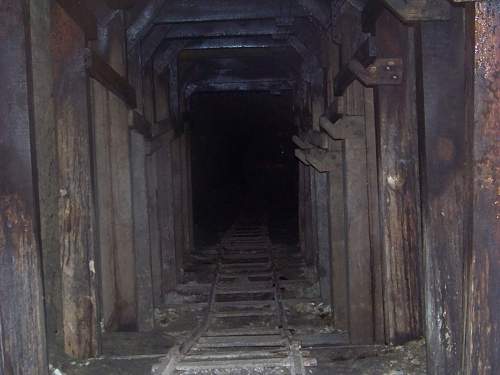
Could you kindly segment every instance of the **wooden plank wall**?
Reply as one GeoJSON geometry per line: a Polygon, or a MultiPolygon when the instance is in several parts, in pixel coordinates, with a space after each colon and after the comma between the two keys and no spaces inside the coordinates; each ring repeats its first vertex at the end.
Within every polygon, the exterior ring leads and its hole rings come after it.
{"type": "Polygon", "coordinates": [[[385,295],[384,304],[387,338],[388,343],[398,344],[421,336],[422,330],[421,269],[420,194],[419,181],[418,132],[416,106],[415,57],[413,44],[414,36],[413,27],[405,25],[385,9],[376,22],[376,45],[379,56],[389,58],[402,58],[404,66],[403,82],[398,85],[376,87],[377,137],[380,215],[381,234],[383,247],[384,274],[383,287],[385,295]]]}
{"type": "Polygon", "coordinates": [[[46,69],[45,58],[48,54],[48,44],[33,44],[48,37],[49,1],[23,2],[7,0],[0,5],[0,75],[2,86],[0,93],[0,156],[2,163],[0,170],[0,358],[0,374],[25,374],[48,375],[41,269],[41,259],[37,199],[37,182],[35,178],[36,157],[34,148],[34,127],[39,126],[44,127],[53,119],[45,117],[45,111],[50,105],[50,76],[40,76],[46,69]]]}
{"type": "Polygon", "coordinates": [[[88,82],[84,61],[85,36],[80,28],[59,5],[54,4],[52,15],[52,30],[50,44],[52,49],[54,81],[55,119],[57,130],[58,168],[60,194],[59,199],[59,241],[62,269],[62,285],[64,345],[66,353],[76,358],[85,358],[98,354],[97,310],[96,301],[97,290],[96,279],[96,234],[91,147],[88,82]]]}
{"type": "Polygon", "coordinates": [[[135,272],[137,296],[136,300],[137,316],[137,329],[140,331],[148,331],[154,328],[154,315],[153,280],[151,250],[151,244],[149,234],[149,220],[147,186],[147,166],[146,162],[147,142],[143,135],[134,130],[130,130],[130,147],[131,169],[132,188],[133,194],[132,201],[134,228],[135,272]]]}
{"type": "Polygon", "coordinates": [[[36,92],[34,99],[35,118],[44,119],[38,122],[34,128],[36,145],[37,161],[38,194],[40,217],[40,232],[42,248],[44,290],[47,331],[47,338],[50,344],[53,344],[62,332],[62,321],[61,268],[60,259],[58,213],[59,189],[58,184],[53,182],[58,180],[57,153],[57,140],[56,125],[54,121],[54,102],[52,96],[53,75],[50,50],[47,46],[47,39],[51,28],[50,13],[51,2],[32,0],[30,14],[31,27],[37,30],[31,33],[32,53],[32,59],[37,63],[37,71],[33,79],[34,88],[36,92]],[[36,85],[43,85],[44,91],[39,89],[36,85]]]}
{"type": "Polygon", "coordinates": [[[472,78],[467,84],[467,118],[470,124],[471,156],[472,225],[471,250],[467,259],[467,282],[466,337],[464,365],[464,374],[500,374],[500,210],[499,206],[500,156],[500,74],[500,2],[493,0],[473,3],[468,6],[466,19],[467,31],[467,72],[472,78]]]}
{"type": "MultiPolygon", "coordinates": [[[[126,102],[108,87],[91,79],[92,95],[93,125],[95,133],[95,163],[99,226],[101,283],[102,318],[106,329],[111,330],[134,327],[137,322],[134,233],[131,174],[131,157],[129,137],[129,108],[126,102]]],[[[117,12],[113,18],[106,23],[106,39],[93,43],[92,47],[97,55],[113,69],[117,76],[126,77],[127,65],[125,60],[124,25],[121,12],[117,12]]],[[[104,35],[98,34],[101,39],[104,35]]]]}
{"type": "Polygon", "coordinates": [[[419,32],[420,50],[419,68],[421,89],[421,125],[423,141],[421,145],[423,201],[423,231],[425,271],[426,335],[428,346],[428,367],[431,374],[459,373],[462,365],[464,292],[464,261],[466,242],[466,228],[468,224],[466,203],[468,186],[466,166],[468,154],[467,149],[467,127],[465,115],[464,20],[464,12],[462,8],[454,8],[450,21],[421,23],[419,32]]]}
{"type": "MultiPolygon", "coordinates": [[[[370,235],[368,183],[368,176],[366,130],[361,137],[355,137],[343,140],[344,180],[345,240],[347,256],[347,294],[348,312],[347,316],[350,339],[352,343],[372,343],[374,339],[374,312],[372,278],[372,245],[370,235]]],[[[361,31],[360,16],[359,11],[348,4],[342,16],[340,27],[342,36],[341,51],[341,66],[348,63],[358,47],[366,37],[361,31]]],[[[353,82],[343,95],[344,109],[342,115],[349,116],[365,116],[365,110],[364,89],[359,82],[353,82]]]]}
{"type": "MultiPolygon", "coordinates": [[[[149,230],[151,249],[151,260],[153,291],[154,306],[160,306],[162,295],[162,248],[161,223],[159,213],[159,177],[157,161],[157,148],[153,141],[148,142],[147,165],[148,212],[150,223],[149,230]]],[[[155,123],[155,99],[153,95],[154,89],[154,72],[152,63],[140,67],[140,70],[136,72],[141,76],[135,79],[143,84],[139,86],[141,92],[143,117],[152,124],[152,134],[156,135],[158,126],[155,123]]]]}

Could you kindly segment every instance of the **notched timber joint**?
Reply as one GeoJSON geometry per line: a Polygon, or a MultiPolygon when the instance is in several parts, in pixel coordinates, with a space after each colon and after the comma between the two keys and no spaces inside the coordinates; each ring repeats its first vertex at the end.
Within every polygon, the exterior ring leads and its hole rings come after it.
{"type": "Polygon", "coordinates": [[[140,113],[135,110],[129,111],[129,128],[134,130],[143,135],[146,140],[152,140],[152,127],[151,123],[146,120],[140,113]]]}
{"type": "Polygon", "coordinates": [[[329,172],[340,167],[339,164],[339,159],[335,152],[328,151],[328,139],[325,134],[317,131],[310,131],[304,135],[305,140],[297,136],[293,136],[292,140],[299,149],[295,149],[295,155],[300,162],[307,166],[311,166],[320,173],[329,172]]]}
{"type": "Polygon", "coordinates": [[[117,72],[92,49],[87,48],[85,52],[85,64],[87,71],[90,76],[98,81],[109,90],[123,100],[130,109],[135,109],[137,106],[135,89],[129,84],[127,79],[122,76],[117,72]]]}
{"type": "Polygon", "coordinates": [[[306,150],[296,149],[295,151],[295,155],[304,165],[313,167],[316,170],[321,173],[330,172],[340,168],[340,156],[335,152],[320,149],[316,148],[306,150]]]}
{"type": "Polygon", "coordinates": [[[320,117],[320,126],[332,139],[337,140],[346,140],[365,137],[365,120],[363,116],[344,116],[333,123],[325,116],[320,117]]]}

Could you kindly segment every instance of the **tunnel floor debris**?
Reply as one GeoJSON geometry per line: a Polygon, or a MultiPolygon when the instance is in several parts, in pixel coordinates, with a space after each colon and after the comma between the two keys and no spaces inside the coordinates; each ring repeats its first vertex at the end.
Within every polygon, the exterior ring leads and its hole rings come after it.
{"type": "Polygon", "coordinates": [[[331,316],[331,307],[322,303],[315,274],[305,262],[299,250],[294,246],[271,242],[265,216],[259,220],[244,218],[239,220],[225,233],[217,246],[207,247],[193,255],[191,264],[184,270],[184,284],[179,285],[175,291],[165,296],[164,305],[155,313],[157,331],[145,333],[124,332],[105,334],[103,357],[88,361],[59,361],[58,367],[63,375],[111,374],[126,375],[152,374],[159,375],[236,374],[240,375],[343,374],[425,374],[425,356],[423,342],[415,342],[403,347],[365,346],[354,347],[348,344],[348,334],[335,329],[331,316]]]}

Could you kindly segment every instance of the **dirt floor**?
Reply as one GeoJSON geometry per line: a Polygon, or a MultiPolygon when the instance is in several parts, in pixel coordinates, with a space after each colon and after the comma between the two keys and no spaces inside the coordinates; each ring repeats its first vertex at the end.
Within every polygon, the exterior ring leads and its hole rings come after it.
{"type": "MultiPolygon", "coordinates": [[[[347,333],[336,329],[331,318],[332,308],[320,301],[318,281],[301,259],[301,255],[288,245],[275,245],[273,250],[276,256],[275,262],[279,272],[279,282],[282,296],[283,312],[288,329],[295,340],[301,342],[303,356],[318,364],[307,368],[307,373],[311,375],[349,374],[400,375],[412,375],[425,374],[425,346],[423,341],[415,341],[403,346],[392,347],[378,346],[349,346],[347,333]]],[[[213,266],[214,248],[207,247],[204,254],[199,254],[190,268],[186,269],[185,278],[186,283],[179,286],[176,291],[165,296],[163,306],[155,312],[156,330],[151,333],[124,332],[103,334],[103,357],[85,361],[77,361],[71,360],[52,349],[51,353],[52,375],[149,375],[153,365],[157,364],[173,347],[187,341],[202,324],[207,314],[209,296],[213,277],[213,266]]],[[[226,319],[222,328],[275,328],[276,323],[264,315],[261,322],[255,318],[239,318],[234,327],[231,326],[232,321],[226,319]],[[243,319],[250,319],[247,323],[243,319]]],[[[252,375],[263,374],[267,375],[288,374],[288,370],[264,369],[250,370],[206,370],[195,374],[224,375],[252,375]]]]}
{"type": "MultiPolygon", "coordinates": [[[[369,347],[353,349],[346,347],[335,349],[331,348],[315,349],[311,351],[311,356],[317,359],[319,366],[307,369],[310,375],[350,374],[389,375],[417,375],[426,374],[425,367],[425,350],[423,341],[415,341],[403,346],[391,347],[369,347]]],[[[52,375],[148,375],[153,365],[159,361],[159,357],[137,357],[112,358],[108,357],[84,361],[71,361],[62,357],[52,358],[53,362],[52,375]]],[[[233,374],[241,374],[233,372],[233,374]]]]}

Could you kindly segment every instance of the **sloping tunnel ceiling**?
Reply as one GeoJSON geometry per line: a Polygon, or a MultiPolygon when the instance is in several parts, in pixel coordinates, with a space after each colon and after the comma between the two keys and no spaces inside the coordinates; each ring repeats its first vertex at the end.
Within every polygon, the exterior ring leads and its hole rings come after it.
{"type": "Polygon", "coordinates": [[[176,103],[195,92],[226,90],[261,90],[274,91],[293,89],[300,82],[307,81],[311,82],[321,69],[321,41],[330,34],[332,14],[336,3],[324,0],[284,0],[278,1],[260,0],[250,3],[244,0],[229,1],[225,0],[205,1],[200,0],[178,1],[141,0],[133,1],[107,0],[106,5],[94,0],[88,0],[96,11],[101,27],[106,27],[106,23],[113,18],[118,9],[126,9],[128,56],[140,55],[142,66],[153,65],[158,74],[163,75],[170,84],[170,90],[180,97],[171,99],[176,103]]]}

